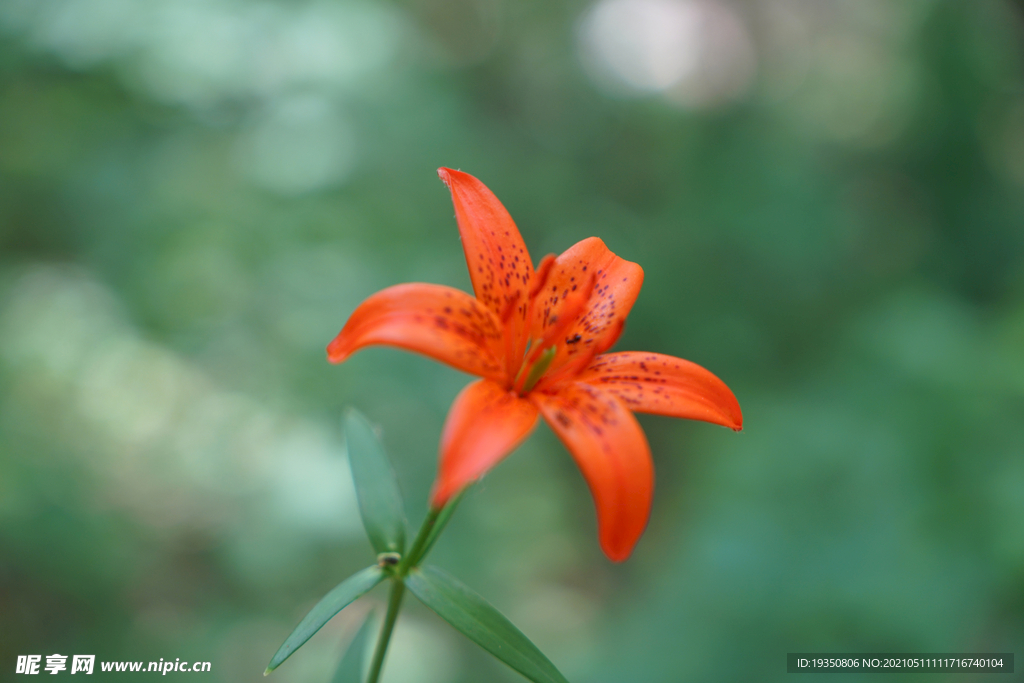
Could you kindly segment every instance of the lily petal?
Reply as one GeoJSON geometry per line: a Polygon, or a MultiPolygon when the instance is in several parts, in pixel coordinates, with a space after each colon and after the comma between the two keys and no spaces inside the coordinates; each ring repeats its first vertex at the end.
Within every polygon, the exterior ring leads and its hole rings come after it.
{"type": "Polygon", "coordinates": [[[531,335],[534,339],[542,337],[549,328],[560,324],[559,319],[566,314],[574,315],[575,319],[561,334],[558,352],[551,366],[552,372],[602,340],[609,329],[618,327],[625,321],[639,293],[643,280],[643,270],[639,265],[622,259],[609,250],[600,238],[590,237],[579,242],[557,257],[544,288],[537,296],[531,335]],[[587,286],[590,277],[594,278],[593,290],[582,310],[573,311],[573,293],[587,286]]]}
{"type": "Polygon", "coordinates": [[[500,323],[494,314],[471,296],[457,289],[433,284],[410,283],[390,287],[369,297],[353,313],[339,334],[327,347],[328,358],[331,363],[341,363],[358,350],[368,345],[390,345],[421,353],[465,372],[481,376],[498,378],[504,376],[500,360],[502,353],[502,335],[500,323]]]}
{"type": "Polygon", "coordinates": [[[537,422],[538,410],[533,404],[493,381],[479,380],[467,386],[456,398],[450,410],[442,433],[439,472],[431,497],[431,507],[439,508],[471,482],[479,478],[515,449],[532,431],[537,422]]]}
{"type": "Polygon", "coordinates": [[[589,486],[595,502],[598,520],[600,543],[606,555],[613,561],[623,561],[628,558],[647,524],[653,493],[653,465],[646,437],[632,413],[618,397],[588,384],[575,382],[559,384],[556,393],[533,392],[529,397],[538,407],[547,422],[573,456],[589,486]]]}
{"type": "Polygon", "coordinates": [[[599,356],[577,377],[578,381],[585,382],[617,395],[634,411],[705,421],[725,426],[738,431],[742,428],[742,414],[737,399],[725,383],[709,371],[694,363],[668,355],[640,352],[619,352],[599,356]]]}
{"type": "Polygon", "coordinates": [[[483,183],[471,175],[448,168],[440,168],[437,173],[451,191],[455,212],[470,275],[476,297],[498,317],[508,316],[509,333],[517,340],[524,332],[529,288],[533,272],[532,262],[519,231],[505,207],[483,183]]]}

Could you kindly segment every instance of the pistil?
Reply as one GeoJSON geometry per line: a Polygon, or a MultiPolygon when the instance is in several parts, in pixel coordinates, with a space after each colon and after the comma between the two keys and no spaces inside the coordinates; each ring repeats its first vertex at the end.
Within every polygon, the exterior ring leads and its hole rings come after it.
{"type": "Polygon", "coordinates": [[[530,369],[521,390],[518,392],[522,395],[530,392],[541,378],[547,370],[557,353],[557,346],[552,346],[543,352],[538,360],[530,369]]]}

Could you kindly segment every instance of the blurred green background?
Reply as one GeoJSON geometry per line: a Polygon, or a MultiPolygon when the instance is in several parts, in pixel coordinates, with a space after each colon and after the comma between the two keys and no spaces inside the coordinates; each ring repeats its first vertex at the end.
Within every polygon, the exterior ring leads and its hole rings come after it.
{"type": "MultiPolygon", "coordinates": [[[[1007,0],[578,0],[558,2],[498,0],[1,0],[0,19],[0,666],[7,681],[18,654],[95,654],[98,660],[204,659],[213,665],[202,681],[253,682],[304,612],[340,579],[373,561],[359,524],[339,426],[345,406],[355,405],[381,426],[416,527],[425,509],[444,414],[468,376],[393,348],[366,350],[339,368],[326,364],[324,348],[362,298],[390,284],[420,280],[469,288],[450,199],[434,170],[444,164],[476,175],[504,200],[536,260],[593,234],[646,270],[646,283],[618,348],[658,351],[700,362],[730,384],[745,411],[745,431],[642,416],[655,458],[658,485],[649,528],[628,563],[613,566],[600,554],[589,492],[571,459],[545,426],[472,491],[432,557],[502,609],[576,683],[786,680],[786,652],[1006,652],[1024,641],[1024,6],[1007,0]]],[[[411,600],[402,614],[384,677],[392,683],[432,683],[521,680],[411,600]]],[[[382,588],[340,615],[272,676],[279,683],[325,683],[363,615],[385,598],[382,588]]],[[[969,680],[947,675],[847,676],[845,680],[969,680]]]]}

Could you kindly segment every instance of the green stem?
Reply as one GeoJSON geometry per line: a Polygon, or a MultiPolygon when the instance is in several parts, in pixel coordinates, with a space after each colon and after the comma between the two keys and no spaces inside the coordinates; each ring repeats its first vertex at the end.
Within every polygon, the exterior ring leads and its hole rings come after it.
{"type": "Polygon", "coordinates": [[[449,521],[468,488],[466,487],[446,504],[443,508],[430,510],[411,548],[396,569],[397,576],[403,577],[407,575],[410,570],[418,566],[430,551],[449,521]]]}
{"type": "Polygon", "coordinates": [[[411,558],[410,561],[413,567],[418,566],[425,558],[443,531],[466,492],[469,488],[464,488],[457,496],[449,501],[444,507],[435,521],[418,556],[411,558]]]}
{"type": "Polygon", "coordinates": [[[432,508],[429,511],[410,549],[404,556],[396,569],[397,576],[404,577],[408,572],[418,562],[433,528],[442,510],[432,508]]]}
{"type": "Polygon", "coordinates": [[[387,611],[377,643],[366,683],[377,683],[380,675],[388,646],[397,619],[405,589],[404,578],[413,567],[414,569],[432,546],[448,521],[462,496],[461,493],[442,509],[430,509],[409,551],[394,569],[391,579],[392,585],[387,611]]]}
{"type": "Polygon", "coordinates": [[[396,577],[393,581],[386,614],[375,650],[368,677],[366,683],[377,683],[382,669],[384,660],[392,633],[400,608],[405,589],[403,581],[396,577]]]}

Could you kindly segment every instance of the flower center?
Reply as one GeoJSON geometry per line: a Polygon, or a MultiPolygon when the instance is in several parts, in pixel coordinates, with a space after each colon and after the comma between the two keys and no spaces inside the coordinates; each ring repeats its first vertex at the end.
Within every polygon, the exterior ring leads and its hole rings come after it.
{"type": "MultiPolygon", "coordinates": [[[[510,386],[518,395],[522,396],[532,391],[548,370],[558,353],[560,341],[584,310],[596,284],[596,274],[592,273],[583,286],[578,288],[574,286],[570,294],[567,289],[556,312],[545,318],[545,325],[539,337],[529,339],[522,354],[518,370],[513,376],[511,370],[514,366],[513,350],[516,346],[512,340],[510,316],[502,315],[506,326],[506,355],[510,377],[514,377],[510,386]]],[[[547,282],[555,260],[553,256],[547,256],[538,267],[529,294],[525,315],[527,329],[531,328],[536,310],[537,300],[547,282]]],[[[566,344],[578,343],[581,339],[581,334],[576,334],[565,340],[566,344]]],[[[509,312],[518,301],[517,296],[510,301],[506,308],[509,312]]]]}
{"type": "Polygon", "coordinates": [[[518,392],[521,395],[528,393],[533,389],[546,372],[557,353],[557,346],[552,346],[542,351],[538,359],[527,369],[528,363],[524,362],[517,378],[516,384],[525,371],[525,380],[518,392]]]}

